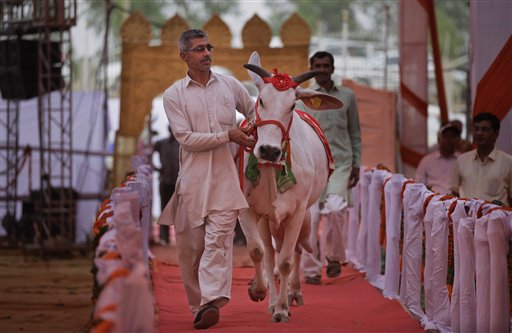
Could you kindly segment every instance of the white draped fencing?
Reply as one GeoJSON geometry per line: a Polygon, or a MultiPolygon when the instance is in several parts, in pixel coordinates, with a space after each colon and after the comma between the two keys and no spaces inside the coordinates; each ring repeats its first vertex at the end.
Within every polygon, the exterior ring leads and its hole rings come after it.
{"type": "Polygon", "coordinates": [[[148,263],[150,255],[149,244],[151,226],[152,176],[152,168],[144,157],[134,156],[132,160],[132,168],[136,172],[127,176],[124,182],[118,187],[112,190],[110,197],[104,201],[98,211],[93,228],[93,233],[95,237],[95,248],[93,272],[94,276],[93,300],[94,304],[93,313],[93,325],[91,329],[92,333],[109,332],[154,332],[154,300],[151,288],[148,263]]]}
{"type": "Polygon", "coordinates": [[[512,238],[512,211],[510,207],[502,207],[482,200],[453,197],[434,193],[423,184],[379,168],[371,168],[362,172],[359,184],[353,189],[354,207],[349,209],[349,222],[346,227],[347,243],[347,258],[357,269],[366,273],[367,280],[382,291],[384,297],[399,300],[421,324],[425,330],[432,329],[442,332],[511,332],[510,280],[510,246],[512,238]],[[384,270],[381,259],[385,252],[384,270]]]}

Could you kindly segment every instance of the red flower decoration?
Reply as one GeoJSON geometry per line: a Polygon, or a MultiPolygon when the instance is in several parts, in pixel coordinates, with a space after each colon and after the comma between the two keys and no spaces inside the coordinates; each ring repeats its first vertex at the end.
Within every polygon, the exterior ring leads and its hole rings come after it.
{"type": "Polygon", "coordinates": [[[296,88],[298,85],[298,83],[294,82],[288,74],[284,73],[278,73],[278,72],[277,68],[274,68],[274,75],[271,77],[263,78],[264,83],[272,83],[275,88],[282,91],[286,90],[290,88],[296,88]]]}

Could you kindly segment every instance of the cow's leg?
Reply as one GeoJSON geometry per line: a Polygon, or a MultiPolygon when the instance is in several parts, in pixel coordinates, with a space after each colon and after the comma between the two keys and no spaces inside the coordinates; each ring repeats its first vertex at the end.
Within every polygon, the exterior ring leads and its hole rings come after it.
{"type": "Polygon", "coordinates": [[[269,222],[266,218],[262,217],[258,222],[258,229],[262,240],[265,247],[265,253],[264,257],[265,261],[265,270],[267,278],[269,294],[269,300],[268,311],[273,314],[275,306],[277,299],[277,292],[274,277],[275,257],[275,253],[273,245],[269,226],[269,222]]]}
{"type": "Polygon", "coordinates": [[[288,303],[291,307],[295,301],[298,307],[304,305],[303,297],[301,291],[301,287],[300,278],[302,250],[304,249],[307,251],[309,250],[304,247],[304,243],[305,244],[309,245],[309,241],[311,229],[311,214],[308,208],[305,213],[304,222],[302,226],[298,237],[297,244],[294,255],[294,265],[292,270],[292,274],[290,280],[288,294],[288,303]]]}
{"type": "Polygon", "coordinates": [[[302,253],[301,249],[296,249],[294,253],[294,263],[290,279],[288,295],[288,306],[292,306],[295,301],[298,307],[304,305],[303,297],[301,292],[300,273],[300,265],[302,253]]]}
{"type": "Polygon", "coordinates": [[[263,243],[260,237],[257,224],[258,222],[257,217],[251,209],[247,209],[242,212],[239,217],[241,227],[247,241],[247,248],[249,252],[249,255],[255,266],[255,274],[248,289],[248,293],[251,300],[255,302],[262,301],[266,296],[267,288],[263,273],[263,260],[264,256],[263,243]]]}
{"type": "Polygon", "coordinates": [[[275,322],[285,322],[289,321],[289,315],[288,296],[287,294],[289,277],[293,266],[293,256],[298,238],[304,219],[305,210],[299,208],[291,218],[286,222],[283,245],[278,256],[278,264],[280,275],[280,289],[278,298],[272,320],[275,322]]]}

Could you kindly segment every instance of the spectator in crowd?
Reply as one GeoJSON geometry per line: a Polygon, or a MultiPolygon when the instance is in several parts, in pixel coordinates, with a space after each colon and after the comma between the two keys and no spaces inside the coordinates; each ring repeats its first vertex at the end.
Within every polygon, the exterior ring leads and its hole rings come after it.
{"type": "Polygon", "coordinates": [[[500,121],[498,117],[491,113],[485,112],[476,115],[473,120],[473,141],[477,148],[459,156],[451,184],[451,189],[455,195],[467,198],[476,198],[491,201],[497,200],[506,205],[512,205],[512,156],[494,147],[499,134],[500,128],[500,121]]]}
{"type": "Polygon", "coordinates": [[[213,47],[209,42],[207,33],[199,29],[191,29],[182,33],[179,42],[179,57],[187,64],[188,70],[187,75],[167,89],[164,94],[163,103],[171,128],[181,148],[180,167],[175,192],[160,217],[158,224],[174,225],[180,271],[191,311],[195,318],[193,325],[195,329],[205,329],[218,323],[220,315],[219,309],[230,301],[231,294],[233,239],[234,229],[240,209],[248,208],[248,204],[241,190],[233,152],[230,146],[230,141],[246,147],[254,147],[254,139],[238,128],[236,120],[236,109],[250,121],[254,119],[254,101],[241,83],[233,77],[211,71],[213,47]]]}
{"type": "MultiPolygon", "coordinates": [[[[154,145],[154,151],[159,153],[160,167],[155,169],[159,172],[159,189],[161,208],[161,212],[167,204],[174,192],[179,169],[179,145],[174,136],[171,127],[168,125],[169,137],[156,141],[154,145]]],[[[161,245],[167,245],[170,243],[169,230],[169,225],[159,225],[159,240],[161,245]]]]}
{"type": "Polygon", "coordinates": [[[453,122],[449,122],[441,127],[438,134],[438,150],[435,151],[423,157],[418,166],[414,178],[415,180],[423,183],[429,187],[435,192],[442,194],[451,194],[450,182],[457,163],[457,158],[460,154],[456,151],[459,146],[460,136],[461,132],[459,127],[453,122]]]}
{"type": "MultiPolygon", "coordinates": [[[[457,146],[456,151],[463,153],[472,150],[472,146],[471,143],[466,140],[462,139],[462,137],[460,137],[459,142],[457,146]]],[[[459,131],[462,135],[463,129],[463,125],[461,121],[457,119],[451,121],[459,130],[459,131]]]]}
{"type": "Polygon", "coordinates": [[[312,220],[310,242],[314,249],[313,253],[304,253],[302,258],[302,270],[307,284],[320,284],[324,254],[327,261],[326,273],[328,277],[333,278],[341,275],[341,263],[346,261],[343,230],[347,217],[347,207],[352,205],[351,194],[351,188],[357,184],[359,177],[361,136],[360,131],[358,109],[354,92],[348,88],[335,84],[331,77],[334,72],[334,58],[331,53],[322,51],[314,54],[309,60],[311,70],[321,71],[325,74],[316,76],[316,83],[310,88],[334,96],[343,101],[343,108],[311,113],[301,102],[297,102],[297,109],[305,110],[317,119],[327,139],[334,159],[335,169],[318,203],[310,208],[312,220]],[[323,216],[322,236],[324,248],[320,248],[318,237],[319,225],[321,216],[323,216]]]}

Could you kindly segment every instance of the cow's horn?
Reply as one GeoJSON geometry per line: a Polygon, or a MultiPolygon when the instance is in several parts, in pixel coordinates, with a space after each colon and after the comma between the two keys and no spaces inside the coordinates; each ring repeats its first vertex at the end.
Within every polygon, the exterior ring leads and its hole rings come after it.
{"type": "Polygon", "coordinates": [[[271,74],[267,72],[262,68],[256,65],[252,64],[244,64],[243,67],[257,74],[262,78],[271,77],[271,74]]]}
{"type": "Polygon", "coordinates": [[[310,79],[311,78],[321,74],[323,74],[323,72],[319,71],[308,71],[310,72],[306,72],[293,77],[292,79],[295,83],[300,84],[310,79]]]}

